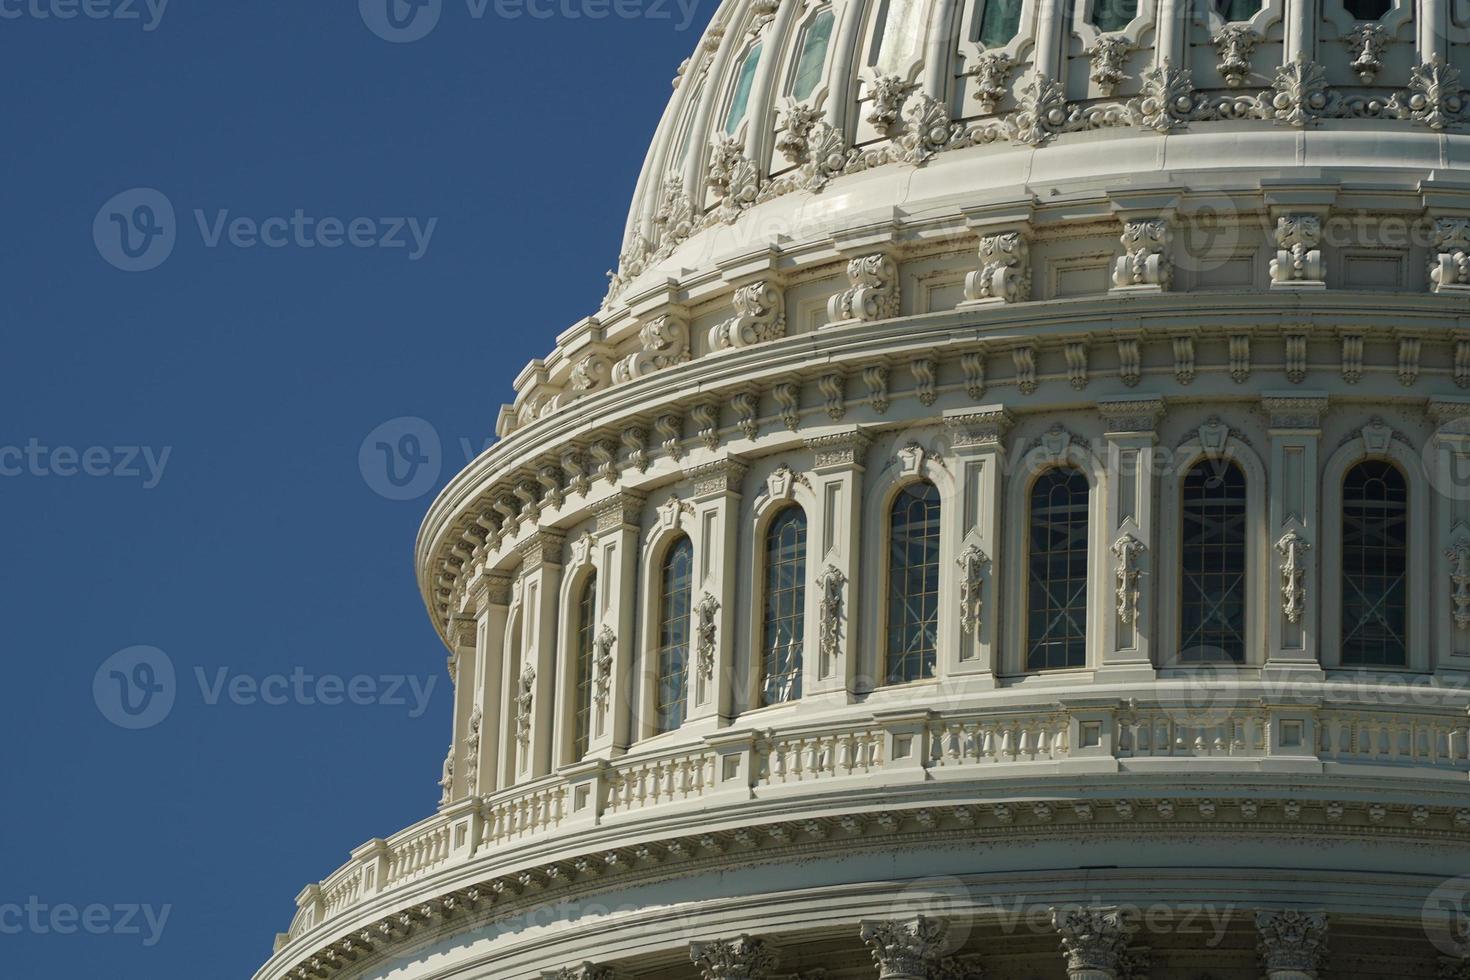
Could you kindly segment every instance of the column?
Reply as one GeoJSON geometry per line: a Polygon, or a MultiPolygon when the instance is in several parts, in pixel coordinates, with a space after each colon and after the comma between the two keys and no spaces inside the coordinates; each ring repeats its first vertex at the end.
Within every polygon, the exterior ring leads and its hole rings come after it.
{"type": "Polygon", "coordinates": [[[598,608],[600,619],[594,640],[594,700],[588,757],[611,758],[622,753],[635,738],[631,708],[635,699],[637,603],[641,518],[644,496],[625,490],[614,495],[597,506],[595,547],[598,553],[598,608]]]}
{"type": "Polygon", "coordinates": [[[737,602],[741,483],[747,468],[738,458],[731,456],[695,467],[685,472],[693,484],[694,530],[693,534],[695,570],[692,594],[688,721],[714,727],[724,723],[733,715],[736,662],[735,630],[737,602]]]}
{"type": "Polygon", "coordinates": [[[770,980],[779,961],[775,948],[765,940],[742,934],[736,938],[690,943],[690,959],[699,969],[703,980],[770,980]]]}
{"type": "Polygon", "coordinates": [[[1325,960],[1328,923],[1325,912],[1305,912],[1294,910],[1257,912],[1256,919],[1258,946],[1266,980],[1316,980],[1325,960]]]}
{"type": "Polygon", "coordinates": [[[479,716],[478,741],[467,754],[465,793],[469,795],[490,793],[498,790],[499,760],[501,750],[503,649],[511,600],[512,580],[504,575],[485,574],[472,587],[469,594],[475,612],[476,662],[472,714],[479,716]]]}
{"type": "Polygon", "coordinates": [[[1111,680],[1148,681],[1154,680],[1153,645],[1157,617],[1155,597],[1158,577],[1153,566],[1158,549],[1153,505],[1158,493],[1154,449],[1157,442],[1157,426],[1165,411],[1163,399],[1153,394],[1099,401],[1098,409],[1105,421],[1107,448],[1107,473],[1104,490],[1105,527],[1104,586],[1099,620],[1103,625],[1099,672],[1111,680]]]}
{"type": "Polygon", "coordinates": [[[948,921],[919,915],[910,919],[896,920],[866,920],[860,923],[860,937],[869,947],[879,971],[877,980],[937,980],[938,970],[948,937],[948,921]]]}
{"type": "Polygon", "coordinates": [[[478,662],[477,647],[477,617],[470,615],[456,614],[451,617],[446,634],[451,651],[447,665],[453,688],[452,740],[441,777],[441,808],[472,794],[474,790],[469,780],[478,761],[478,740],[481,732],[483,716],[475,712],[476,679],[478,662]],[[470,762],[471,755],[477,760],[470,762]]]}
{"type": "Polygon", "coordinates": [[[1122,980],[1130,928],[1122,911],[1116,908],[1075,908],[1063,910],[1052,909],[1053,925],[1060,934],[1069,980],[1122,980]]]}
{"type": "Polygon", "coordinates": [[[558,681],[557,647],[560,589],[563,567],[564,535],[539,529],[520,546],[522,561],[522,662],[513,704],[516,712],[517,774],[522,780],[547,775],[551,770],[555,740],[555,693],[558,681]]]}
{"type": "Polygon", "coordinates": [[[1002,602],[997,592],[1001,554],[1005,460],[1003,440],[1014,418],[1001,404],[944,412],[944,422],[948,433],[960,495],[959,505],[944,510],[945,539],[957,542],[955,558],[958,574],[948,579],[956,593],[953,608],[958,608],[958,644],[946,644],[940,652],[939,676],[962,677],[981,687],[994,687],[1002,602]]]}
{"type": "Polygon", "coordinates": [[[858,426],[805,440],[814,457],[812,473],[817,502],[816,513],[809,516],[808,559],[814,570],[817,589],[817,643],[814,653],[806,656],[804,684],[806,696],[837,692],[856,692],[860,667],[856,619],[852,614],[860,583],[861,509],[866,452],[872,439],[858,426]]]}
{"type": "Polygon", "coordinates": [[[599,965],[587,961],[577,965],[554,970],[542,971],[542,980],[618,980],[619,975],[611,966],[599,965]]]}
{"type": "Polygon", "coordinates": [[[1317,649],[1320,576],[1317,571],[1320,539],[1318,479],[1322,413],[1327,409],[1328,399],[1324,393],[1265,393],[1261,402],[1270,419],[1270,456],[1268,464],[1268,527],[1270,580],[1269,584],[1267,673],[1309,679],[1322,676],[1317,649]]]}

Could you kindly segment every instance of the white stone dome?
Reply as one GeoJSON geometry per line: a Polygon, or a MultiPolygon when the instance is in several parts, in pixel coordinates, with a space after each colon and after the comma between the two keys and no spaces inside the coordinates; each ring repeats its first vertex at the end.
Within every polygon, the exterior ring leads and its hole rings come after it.
{"type": "Polygon", "coordinates": [[[1470,977],[1470,659],[1470,134],[1459,72],[1470,58],[1470,10],[1463,0],[762,0],[725,3],[680,78],[641,175],[609,299],[523,370],[496,423],[501,439],[454,477],[426,514],[414,556],[425,606],[448,651],[456,706],[438,813],[356,851],[333,875],[307,887],[259,980],[777,980],[1089,980],[1470,977]]]}

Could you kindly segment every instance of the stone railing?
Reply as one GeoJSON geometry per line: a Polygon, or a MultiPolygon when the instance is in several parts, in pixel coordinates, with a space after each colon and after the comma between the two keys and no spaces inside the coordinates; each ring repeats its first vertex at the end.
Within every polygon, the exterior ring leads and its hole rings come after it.
{"type": "Polygon", "coordinates": [[[1131,703],[1088,696],[1080,701],[943,712],[920,708],[889,709],[782,730],[727,730],[700,740],[609,761],[595,759],[489,797],[460,801],[388,839],[371,841],[354,851],[350,862],[323,882],[305,887],[289,931],[278,938],[278,948],[391,890],[477,860],[511,860],[520,844],[660,815],[717,806],[726,817],[732,805],[809,791],[828,805],[846,787],[867,789],[876,782],[888,785],[1014,776],[1030,767],[1071,775],[1168,764],[1165,760],[1189,760],[1191,772],[1207,772],[1212,758],[1271,760],[1273,769],[1332,771],[1464,781],[1470,773],[1470,719],[1464,705],[1447,703],[1408,709],[1310,703],[1274,704],[1258,699],[1206,706],[1131,703]]]}

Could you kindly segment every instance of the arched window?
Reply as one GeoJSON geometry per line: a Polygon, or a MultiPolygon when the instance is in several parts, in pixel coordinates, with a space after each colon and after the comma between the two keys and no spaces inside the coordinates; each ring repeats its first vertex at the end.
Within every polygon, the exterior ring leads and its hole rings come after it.
{"type": "Polygon", "coordinates": [[[1342,663],[1371,666],[1406,666],[1408,489],[1402,472],[1390,462],[1368,459],[1349,470],[1344,479],[1342,499],[1342,663]]]}
{"type": "Polygon", "coordinates": [[[746,114],[756,72],[760,61],[761,45],[757,44],[748,51],[736,75],[736,81],[727,115],[724,129],[727,134],[735,133],[746,114]]]}
{"type": "Polygon", "coordinates": [[[589,575],[582,588],[576,612],[574,649],[576,661],[575,681],[576,685],[575,711],[573,729],[573,758],[578,761],[586,755],[590,742],[594,676],[594,654],[596,611],[596,572],[589,575]]]}
{"type": "Polygon", "coordinates": [[[689,150],[693,140],[694,121],[703,94],[703,78],[690,95],[685,112],[678,131],[678,140],[671,164],[670,171],[677,174],[683,167],[688,158],[689,150]]]}
{"type": "Polygon", "coordinates": [[[886,680],[890,685],[934,677],[936,663],[939,587],[940,516],[941,510],[939,491],[931,482],[921,481],[909,485],[899,492],[890,510],[890,551],[888,575],[888,598],[886,680]]]}
{"type": "Polygon", "coordinates": [[[1262,8],[1262,0],[1213,0],[1216,12],[1225,20],[1231,22],[1241,22],[1250,20],[1262,8]]]}
{"type": "Polygon", "coordinates": [[[1023,0],[981,0],[982,8],[979,20],[978,40],[980,45],[985,48],[1003,47],[1018,34],[1023,4],[1023,0]]]}
{"type": "Polygon", "coordinates": [[[1245,474],[1236,463],[1226,460],[1207,460],[1197,463],[1185,477],[1181,503],[1180,660],[1186,662],[1245,662],[1247,513],[1245,474]]]}
{"type": "Polygon", "coordinates": [[[1344,0],[1344,9],[1357,21],[1379,21],[1393,8],[1392,0],[1344,0]]]}
{"type": "Polygon", "coordinates": [[[766,536],[766,578],[764,604],[764,637],[761,666],[762,704],[769,705],[799,699],[802,693],[802,668],[806,566],[807,520],[802,508],[792,506],[780,513],[770,526],[766,536]]]}
{"type": "Polygon", "coordinates": [[[927,5],[919,0],[887,0],[880,22],[881,26],[874,49],[873,62],[881,75],[899,75],[919,53],[927,5]]]}
{"type": "Polygon", "coordinates": [[[799,54],[792,77],[791,94],[798,101],[807,99],[816,89],[821,81],[834,22],[834,14],[830,7],[816,15],[804,28],[799,43],[799,54]]]}
{"type": "Polygon", "coordinates": [[[688,669],[690,645],[690,628],[693,550],[690,540],[684,536],[669,548],[662,564],[655,700],[656,730],[660,733],[677,729],[683,722],[687,709],[688,669]]]}
{"type": "Polygon", "coordinates": [[[1033,485],[1030,497],[1027,608],[1027,669],[1035,670],[1086,666],[1086,641],[1089,484],[1084,474],[1075,468],[1061,467],[1045,471],[1033,485]]]}
{"type": "Polygon", "coordinates": [[[1115,32],[1123,30],[1137,16],[1138,0],[1095,0],[1092,16],[1092,24],[1103,32],[1115,32]]]}

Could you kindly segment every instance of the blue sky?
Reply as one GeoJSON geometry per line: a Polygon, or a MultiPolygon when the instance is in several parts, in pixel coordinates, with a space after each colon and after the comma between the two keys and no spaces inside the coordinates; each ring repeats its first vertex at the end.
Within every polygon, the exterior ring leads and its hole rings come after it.
{"type": "Polygon", "coordinates": [[[570,17],[597,0],[559,0],[536,17],[513,1],[444,0],[437,28],[413,43],[388,43],[369,30],[357,0],[170,1],[71,0],[0,0],[0,70],[5,82],[0,258],[5,379],[0,394],[0,497],[6,528],[0,562],[5,674],[0,686],[6,802],[0,821],[0,975],[10,978],[249,976],[290,921],[298,888],[331,872],[353,847],[432,813],[451,709],[443,656],[414,588],[411,543],[431,493],[487,439],[516,372],[601,299],[639,165],[676,71],[714,8],[705,0],[687,17],[672,1],[624,2],[625,17],[570,17]],[[370,432],[398,417],[422,417],[441,441],[431,491],[404,501],[359,466],[359,451],[370,432]],[[337,695],[329,680],[372,679],[337,695]]]}

